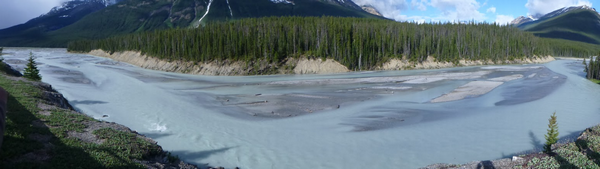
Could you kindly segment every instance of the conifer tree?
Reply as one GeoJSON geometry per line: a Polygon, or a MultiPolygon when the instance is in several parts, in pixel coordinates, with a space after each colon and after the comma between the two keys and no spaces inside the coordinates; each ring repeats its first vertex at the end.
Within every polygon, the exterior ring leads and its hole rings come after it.
{"type": "Polygon", "coordinates": [[[30,52],[30,56],[28,60],[28,62],[24,71],[24,77],[31,80],[39,81],[41,80],[41,76],[39,75],[39,71],[35,62],[35,59],[32,52],[30,52]]]}
{"type": "Polygon", "coordinates": [[[585,71],[587,74],[588,70],[588,66],[587,63],[586,58],[584,58],[582,64],[585,65],[584,69],[584,73],[585,71]]]}
{"type": "Polygon", "coordinates": [[[556,115],[555,111],[549,120],[548,128],[546,136],[545,134],[546,143],[544,147],[544,152],[547,153],[551,153],[551,145],[556,143],[558,140],[558,134],[559,136],[557,121],[555,113],[556,115]]]}

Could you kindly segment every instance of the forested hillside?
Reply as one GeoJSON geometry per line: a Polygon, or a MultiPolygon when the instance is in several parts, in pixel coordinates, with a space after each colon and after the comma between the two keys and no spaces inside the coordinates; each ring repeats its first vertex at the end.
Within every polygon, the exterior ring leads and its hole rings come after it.
{"type": "MultiPolygon", "coordinates": [[[[23,46],[38,47],[65,47],[69,41],[85,39],[99,39],[138,32],[176,28],[194,28],[206,23],[228,21],[246,18],[276,16],[337,16],[352,17],[385,18],[367,13],[351,1],[296,0],[291,3],[275,3],[269,0],[156,0],[128,0],[104,8],[102,0],[88,0],[90,4],[97,4],[98,8],[87,7],[88,5],[81,5],[76,9],[55,13],[51,12],[44,16],[35,19],[25,24],[0,31],[0,46],[12,46],[19,47],[23,46]]],[[[72,3],[84,3],[79,1],[72,1],[72,3]]]]}
{"type": "Polygon", "coordinates": [[[533,34],[512,27],[481,23],[458,24],[448,23],[421,24],[372,19],[329,17],[272,17],[268,18],[253,18],[236,21],[209,24],[197,29],[176,29],[139,33],[100,40],[88,40],[72,42],[68,47],[69,51],[88,52],[94,49],[101,49],[109,52],[126,51],[138,51],[161,59],[203,62],[218,60],[239,60],[250,61],[258,59],[281,63],[286,57],[294,56],[333,58],[351,69],[361,68],[366,69],[374,68],[392,58],[405,58],[415,62],[422,62],[430,55],[440,61],[457,62],[461,59],[502,61],[549,55],[562,56],[586,57],[596,53],[600,49],[597,45],[560,40],[536,38],[533,34]]]}
{"type": "Polygon", "coordinates": [[[564,39],[589,43],[600,44],[600,25],[598,24],[600,21],[600,15],[595,10],[585,9],[577,9],[555,16],[542,18],[539,20],[520,25],[518,27],[526,31],[531,32],[540,37],[564,39]]]}

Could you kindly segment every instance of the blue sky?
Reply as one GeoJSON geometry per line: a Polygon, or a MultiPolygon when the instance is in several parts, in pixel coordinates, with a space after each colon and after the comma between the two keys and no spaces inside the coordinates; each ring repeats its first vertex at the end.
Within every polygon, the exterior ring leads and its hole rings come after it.
{"type": "Polygon", "coordinates": [[[354,0],[357,4],[362,5],[370,4],[379,10],[386,17],[401,21],[415,21],[419,22],[442,21],[463,21],[470,20],[490,22],[507,23],[520,16],[534,15],[542,15],[563,7],[585,5],[592,6],[596,4],[600,5],[600,0],[354,0]]]}

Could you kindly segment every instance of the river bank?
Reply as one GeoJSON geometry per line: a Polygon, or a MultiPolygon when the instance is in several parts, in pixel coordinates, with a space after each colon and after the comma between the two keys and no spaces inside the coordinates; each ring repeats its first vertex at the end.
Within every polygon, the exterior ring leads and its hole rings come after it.
{"type": "Polygon", "coordinates": [[[507,158],[489,161],[476,161],[466,164],[434,164],[427,166],[421,169],[436,169],[440,168],[453,169],[467,169],[484,168],[507,169],[521,168],[544,169],[573,168],[600,168],[600,124],[592,127],[588,128],[581,132],[575,140],[570,140],[558,143],[552,145],[552,153],[537,152],[512,156],[512,158],[507,158]]]}
{"type": "Polygon", "coordinates": [[[123,125],[112,122],[99,121],[74,110],[67,100],[50,85],[46,83],[31,81],[20,77],[20,73],[1,61],[0,85],[9,92],[6,127],[0,158],[0,167],[5,168],[44,168],[48,167],[67,168],[168,168],[197,169],[197,166],[182,161],[177,157],[166,151],[155,141],[123,125]]]}
{"type": "MultiPolygon", "coordinates": [[[[600,87],[581,77],[583,66],[580,61],[560,60],[541,65],[481,66],[428,70],[390,71],[369,71],[322,75],[230,76],[197,76],[149,70],[110,59],[83,54],[68,53],[63,49],[22,49],[9,49],[5,61],[21,69],[25,64],[21,62],[32,51],[37,58],[44,81],[52,85],[79,110],[95,118],[122,124],[159,142],[162,147],[177,155],[184,161],[200,165],[208,163],[229,168],[383,168],[417,168],[436,163],[465,164],[475,160],[488,160],[506,158],[532,149],[543,142],[549,115],[556,110],[562,137],[580,134],[582,130],[598,124],[598,98],[594,93],[599,93],[600,87]],[[495,88],[486,94],[466,97],[459,100],[434,103],[430,101],[443,95],[480,85],[471,81],[497,81],[514,79],[495,88]],[[295,107],[312,109],[296,117],[270,117],[288,112],[295,107]],[[249,115],[253,110],[264,111],[272,116],[266,117],[249,115]],[[334,105],[319,111],[315,105],[334,105]]],[[[487,92],[493,83],[481,85],[487,92]]]]}
{"type": "MultiPolygon", "coordinates": [[[[251,63],[247,63],[240,61],[215,61],[207,63],[200,63],[180,61],[170,61],[158,59],[154,57],[143,55],[139,52],[131,51],[109,53],[102,50],[93,50],[86,54],[109,58],[144,68],[149,69],[170,72],[200,75],[223,76],[256,75],[283,74],[325,74],[349,72],[350,71],[347,67],[332,59],[326,59],[325,61],[318,59],[298,58],[300,59],[289,58],[285,61],[278,64],[270,63],[263,61],[255,61],[251,63]]],[[[500,62],[494,62],[490,60],[480,61],[461,60],[456,63],[436,61],[434,57],[429,56],[425,61],[418,63],[411,62],[405,59],[393,59],[372,70],[402,70],[425,69],[434,69],[484,65],[509,64],[538,64],[550,62],[555,60],[552,56],[538,57],[513,60],[508,60],[500,62]]]]}

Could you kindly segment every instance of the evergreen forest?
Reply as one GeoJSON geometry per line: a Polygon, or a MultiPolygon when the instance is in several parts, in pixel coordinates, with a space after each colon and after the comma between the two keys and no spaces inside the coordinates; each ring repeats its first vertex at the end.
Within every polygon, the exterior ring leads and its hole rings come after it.
{"type": "Polygon", "coordinates": [[[137,51],[150,56],[173,61],[178,60],[200,62],[221,61],[225,60],[244,61],[264,60],[270,62],[283,62],[289,57],[329,58],[334,59],[351,69],[371,69],[393,58],[404,58],[414,62],[423,62],[429,55],[439,61],[456,62],[462,59],[469,60],[490,60],[497,62],[551,55],[556,56],[587,57],[597,53],[600,48],[596,45],[581,42],[553,39],[539,38],[528,32],[522,31],[515,27],[484,23],[420,23],[398,22],[388,20],[340,17],[266,17],[264,18],[251,18],[225,22],[211,23],[197,29],[174,29],[143,32],[97,40],[82,40],[69,43],[68,50],[74,52],[88,52],[95,49],[101,49],[108,52],[137,51]]]}
{"type": "Polygon", "coordinates": [[[584,58],[583,64],[585,65],[585,69],[584,72],[586,72],[586,77],[589,79],[593,79],[600,80],[600,57],[596,57],[599,56],[600,56],[600,53],[597,53],[599,54],[595,57],[590,57],[589,62],[588,61],[586,65],[586,61],[584,58]]]}

